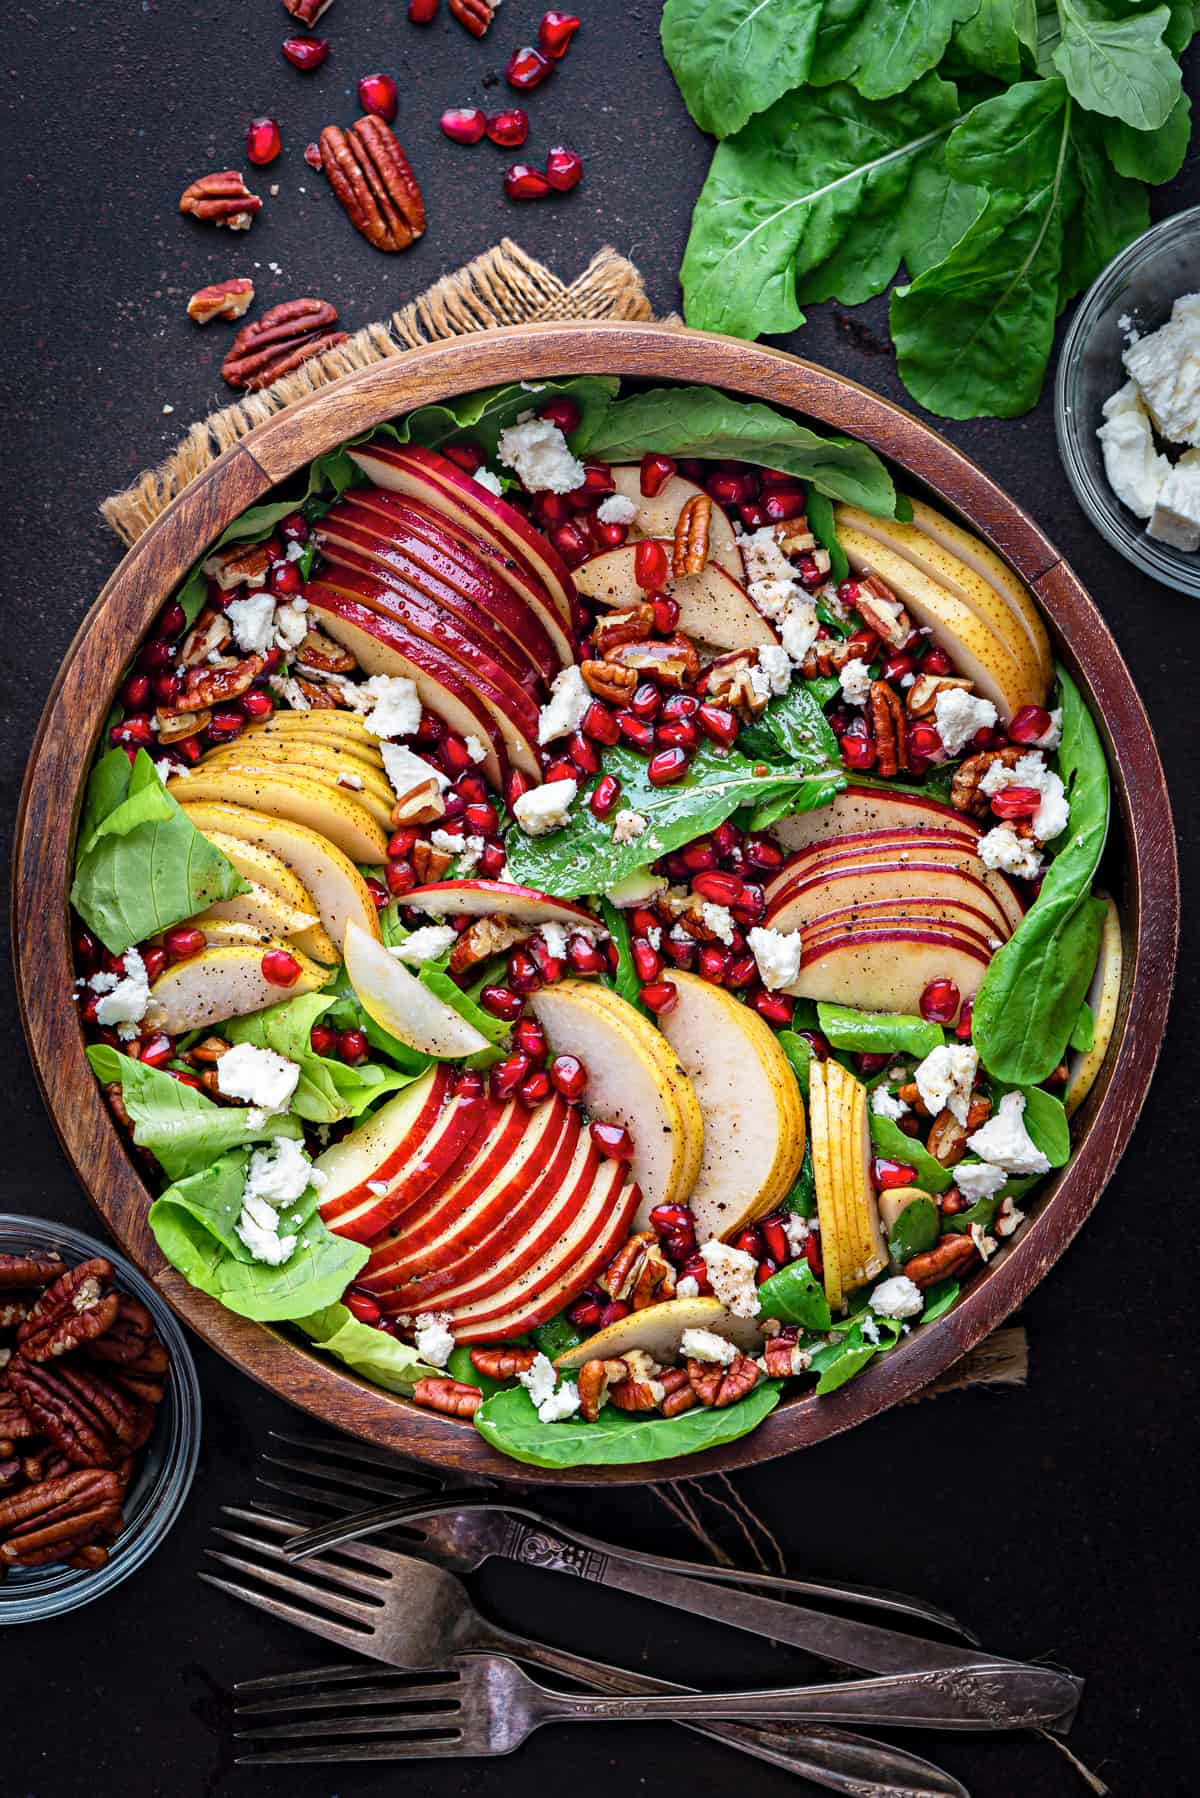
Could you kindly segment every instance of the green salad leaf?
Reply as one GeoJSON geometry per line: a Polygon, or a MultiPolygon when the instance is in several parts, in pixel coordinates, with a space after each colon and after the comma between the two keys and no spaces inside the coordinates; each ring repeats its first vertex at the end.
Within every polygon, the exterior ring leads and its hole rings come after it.
{"type": "Polygon", "coordinates": [[[109,951],[115,955],[219,902],[250,890],[224,855],[195,828],[162,783],[148,754],[140,750],[123,794],[110,756],[102,757],[90,780],[83,813],[89,834],[80,843],[70,901],[81,917],[109,951]]]}
{"type": "Polygon", "coordinates": [[[792,1030],[782,1030],[777,1033],[777,1040],[794,1072],[803,1097],[807,1101],[809,1094],[809,1078],[811,1062],[813,1058],[811,1046],[807,1039],[792,1030]]]}
{"type": "Polygon", "coordinates": [[[789,1264],[763,1282],[758,1291],[761,1315],[818,1332],[830,1330],[833,1321],[829,1305],[822,1286],[803,1259],[789,1264]]]}
{"type": "Polygon", "coordinates": [[[912,1201],[900,1214],[888,1238],[889,1252],[902,1266],[914,1255],[930,1249],[937,1240],[940,1232],[939,1214],[931,1198],[920,1198],[912,1201]]]}
{"type": "MultiPolygon", "coordinates": [[[[809,527],[819,542],[830,555],[830,581],[839,585],[849,575],[849,561],[838,537],[833,504],[829,497],[812,489],[807,496],[806,511],[809,527]]],[[[819,704],[824,704],[832,694],[832,688],[822,700],[817,694],[819,704]]],[[[815,683],[806,683],[810,691],[814,691],[815,683]]]]}
{"type": "Polygon", "coordinates": [[[881,99],[901,93],[938,65],[956,26],[975,14],[980,0],[907,0],[899,7],[894,0],[861,0],[849,18],[840,18],[828,8],[823,16],[810,76],[815,86],[847,80],[868,99],[881,99]]]}
{"type": "Polygon", "coordinates": [[[782,1202],[783,1208],[807,1219],[817,1215],[817,1206],[814,1169],[810,1142],[806,1140],[804,1154],[800,1170],[792,1187],[782,1202]]]}
{"type": "Polygon", "coordinates": [[[916,1172],[915,1184],[923,1190],[932,1193],[944,1192],[953,1182],[952,1170],[944,1168],[931,1156],[920,1142],[905,1135],[892,1120],[879,1116],[872,1111],[869,1117],[872,1144],[881,1157],[894,1160],[914,1168],[916,1172]]]}
{"type": "Polygon", "coordinates": [[[334,1302],[309,1315],[297,1317],[294,1321],[320,1348],[375,1385],[394,1392],[407,1393],[419,1379],[438,1376],[441,1370],[422,1363],[414,1347],[377,1328],[359,1322],[343,1304],[334,1302]]]}
{"type": "Polygon", "coordinates": [[[1106,122],[1103,132],[1104,146],[1109,160],[1120,176],[1154,185],[1172,181],[1180,170],[1186,157],[1191,135],[1191,101],[1186,94],[1181,94],[1165,124],[1156,131],[1140,131],[1118,119],[1106,122]]]}
{"type": "Polygon", "coordinates": [[[664,53],[692,115],[700,127],[718,137],[728,136],[790,89],[806,80],[824,0],[727,0],[718,8],[707,0],[666,0],[660,28],[664,53]]]}
{"type": "Polygon", "coordinates": [[[1156,130],[1167,122],[1181,94],[1181,70],[1164,37],[1172,16],[1166,4],[1115,19],[1103,0],[1056,0],[1062,31],[1052,59],[1074,98],[1084,107],[1143,132],[1156,130]]]}
{"type": "Polygon", "coordinates": [[[625,913],[603,896],[600,902],[601,916],[612,941],[617,945],[618,965],[615,974],[609,976],[609,983],[616,992],[629,1003],[639,1007],[641,985],[632,961],[630,929],[625,913]]]}
{"type": "Polygon", "coordinates": [[[1093,1048],[1095,1037],[1095,1018],[1091,1007],[1086,998],[1082,1003],[1068,1039],[1068,1047],[1077,1052],[1088,1052],[1093,1048]]]}
{"type": "Polygon", "coordinates": [[[396,423],[380,427],[377,435],[436,449],[466,434],[481,447],[490,463],[495,460],[500,432],[517,423],[522,414],[536,409],[555,396],[567,396],[574,400],[581,410],[581,424],[570,440],[576,449],[599,420],[605,417],[620,388],[618,376],[583,375],[525,383],[512,383],[474,392],[442,403],[420,407],[396,423]]]}
{"type": "Polygon", "coordinates": [[[509,1388],[488,1398],[475,1414],[475,1426],[490,1446],[518,1461],[542,1468],[631,1465],[699,1453],[737,1439],[757,1427],[779,1402],[780,1382],[761,1380],[745,1398],[723,1409],[696,1409],[670,1418],[621,1412],[606,1404],[595,1423],[585,1424],[575,1420],[542,1424],[524,1387],[509,1388]]]}
{"type": "Polygon", "coordinates": [[[1062,1101],[1041,1087],[1025,1085],[1022,1089],[1026,1101],[1023,1117],[1025,1129],[1037,1147],[1049,1160],[1053,1168],[1065,1166],[1070,1159],[1071,1149],[1069,1124],[1062,1101]]]}
{"type": "Polygon", "coordinates": [[[312,1028],[336,1002],[333,997],[314,993],[298,996],[256,1013],[229,1020],[222,1026],[223,1034],[233,1043],[244,1042],[272,1051],[299,1065],[301,1073],[289,1108],[298,1116],[316,1124],[327,1124],[359,1115],[375,1101],[410,1084],[417,1074],[369,1062],[352,1067],[342,1061],[317,1055],[311,1048],[310,1036],[312,1028]]]}
{"type": "Polygon", "coordinates": [[[951,1279],[939,1283],[926,1289],[924,1294],[925,1302],[919,1321],[923,1323],[932,1323],[949,1311],[957,1301],[961,1292],[960,1283],[951,1279]]]}
{"type": "Polygon", "coordinates": [[[921,1060],[946,1041],[942,1026],[912,1015],[868,1012],[820,1000],[817,1007],[819,1029],[835,1048],[861,1053],[907,1054],[921,1060]]]}
{"type": "Polygon", "coordinates": [[[154,1156],[172,1181],[199,1173],[232,1149],[281,1137],[298,1138],[303,1134],[298,1120],[286,1114],[265,1117],[249,1108],[218,1105],[204,1093],[175,1080],[167,1071],[153,1068],[105,1044],[91,1044],[87,1050],[88,1061],[102,1084],[120,1083],[123,1102],[132,1122],[134,1142],[154,1156]]]}
{"type": "Polygon", "coordinates": [[[377,1024],[361,1005],[349,981],[344,965],[339,965],[333,985],[325,991],[333,1000],[325,1021],[340,1030],[359,1029],[364,1032],[371,1047],[402,1071],[414,1077],[433,1065],[433,1058],[403,1043],[377,1024]]]}

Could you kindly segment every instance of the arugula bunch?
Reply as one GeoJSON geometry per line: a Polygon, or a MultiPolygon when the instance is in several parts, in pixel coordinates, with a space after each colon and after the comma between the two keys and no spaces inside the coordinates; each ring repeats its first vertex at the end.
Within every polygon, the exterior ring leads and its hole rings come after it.
{"type": "Polygon", "coordinates": [[[910,280],[892,292],[891,325],[901,377],[917,401],[946,417],[1012,416],[1028,410],[1039,397],[1058,314],[1148,222],[1147,185],[1172,180],[1186,155],[1191,119],[1177,61],[1200,24],[1197,0],[913,0],[901,7],[888,0],[667,0],[661,21],[664,52],[695,122],[721,139],[697,203],[682,272],[688,323],[749,337],[793,330],[804,323],[803,305],[831,298],[853,305],[885,290],[904,265],[910,280]]]}

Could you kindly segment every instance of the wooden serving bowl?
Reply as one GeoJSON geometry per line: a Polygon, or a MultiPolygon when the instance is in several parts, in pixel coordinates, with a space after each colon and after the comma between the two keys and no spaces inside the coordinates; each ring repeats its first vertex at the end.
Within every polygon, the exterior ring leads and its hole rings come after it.
{"type": "Polygon", "coordinates": [[[1171,810],[1156,746],[1140,697],[1111,635],[1079,579],[1029,517],[981,470],[930,428],[850,380],[779,351],[676,327],[597,323],[519,327],[431,345],[347,376],[260,425],[189,486],[122,560],[80,628],[51,689],[29,761],[18,817],[13,913],[19,1001],[36,1071],[57,1132],[86,1192],[122,1248],[205,1340],[252,1377],[324,1422],[419,1459],[459,1470],[528,1480],[530,1471],[493,1453],[470,1425],[443,1418],[370,1386],[281,1331],[243,1320],[188,1286],[160,1255],[145,1218],[152,1197],[119,1136],[86,1059],[74,1000],[67,899],[84,777],[121,673],[161,605],[227,524],[311,459],[356,434],[415,407],[492,384],[586,373],[706,383],[796,412],[871,445],[1002,553],[1035,593],[1103,734],[1116,794],[1110,860],[1124,928],[1125,965],[1117,1031],[1101,1075],[1075,1121],[1076,1152],[1069,1166],[1050,1181],[1033,1217],[979,1276],[957,1308],[834,1395],[787,1400],[755,1432],[726,1448],[649,1468],[582,1469],[535,1477],[590,1485],[698,1474],[762,1462],[844,1431],[918,1391],[996,1328],[1047,1273],[1095,1205],[1128,1142],[1146,1094],[1163,1037],[1177,943],[1179,895],[1171,810]]]}

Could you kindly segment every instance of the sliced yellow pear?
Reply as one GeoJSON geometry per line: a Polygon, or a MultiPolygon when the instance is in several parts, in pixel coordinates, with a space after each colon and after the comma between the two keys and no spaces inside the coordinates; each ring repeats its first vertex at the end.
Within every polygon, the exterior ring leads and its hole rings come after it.
{"type": "Polygon", "coordinates": [[[257,943],[213,943],[195,956],[174,964],[162,973],[151,989],[152,1002],[161,1008],[160,1028],[171,1035],[208,1027],[228,1018],[253,1013],[288,999],[319,990],[331,976],[328,969],[318,966],[292,944],[269,938],[257,943]],[[263,955],[272,947],[286,950],[301,967],[298,979],[285,988],[268,980],[262,970],[263,955]]]}
{"type": "Polygon", "coordinates": [[[912,499],[913,525],[929,538],[949,551],[991,584],[1011,607],[1035,652],[1047,690],[1054,677],[1053,650],[1045,623],[1025,584],[999,555],[979,538],[922,501],[912,499]]]}
{"type": "Polygon", "coordinates": [[[973,682],[979,694],[995,703],[1002,720],[1007,720],[1025,704],[1041,702],[1043,687],[1031,693],[1024,669],[1002,638],[963,602],[892,549],[848,525],[839,523],[838,537],[855,574],[877,574],[903,603],[916,625],[929,628],[935,643],[946,651],[961,674],[973,682]]]}
{"type": "Polygon", "coordinates": [[[339,960],[347,923],[352,920],[373,937],[380,938],[378,916],[371,893],[354,862],[321,833],[295,821],[241,805],[222,802],[193,802],[179,794],[184,810],[196,828],[223,847],[226,842],[249,852],[244,865],[234,864],[245,875],[252,867],[263,885],[271,885],[271,862],[279,862],[306,898],[311,897],[322,924],[295,940],[300,948],[320,960],[339,960]]]}
{"type": "Polygon", "coordinates": [[[715,1297],[699,1296],[687,1298],[676,1298],[632,1312],[556,1358],[555,1366],[564,1371],[578,1370],[587,1360],[617,1358],[639,1347],[664,1366],[678,1361],[683,1333],[693,1329],[709,1331],[731,1342],[745,1354],[758,1354],[762,1343],[762,1333],[758,1320],[734,1315],[715,1297]]]}
{"type": "Polygon", "coordinates": [[[825,1295],[832,1310],[841,1310],[843,1291],[836,1187],[834,1182],[827,1096],[827,1071],[832,1063],[813,1060],[809,1067],[809,1122],[822,1257],[825,1295]]]}
{"type": "Polygon", "coordinates": [[[345,761],[326,761],[317,750],[306,746],[293,753],[270,746],[250,746],[230,745],[205,756],[195,771],[217,770],[256,777],[260,774],[294,776],[312,781],[346,797],[365,811],[386,831],[390,830],[390,815],[395,803],[395,794],[385,780],[362,764],[356,766],[345,761]]]}
{"type": "Polygon", "coordinates": [[[215,904],[196,919],[197,924],[211,935],[210,926],[218,922],[235,922],[263,933],[291,938],[319,923],[315,909],[301,910],[283,900],[260,884],[251,879],[249,892],[215,904]]]}
{"type": "MultiPolygon", "coordinates": [[[[636,541],[646,537],[673,538],[679,514],[690,499],[705,494],[702,487],[679,475],[671,476],[652,498],[642,495],[640,464],[614,466],[610,470],[617,494],[636,505],[639,513],[630,523],[630,539],[636,541]]],[[[744,582],[745,572],[734,529],[725,510],[710,498],[711,511],[708,556],[740,583],[744,582]]]]}
{"type": "Polygon", "coordinates": [[[456,1011],[427,988],[374,937],[352,922],[346,928],[344,956],[346,973],[363,1008],[379,1026],[409,1046],[439,1059],[455,1059],[476,1054],[490,1047],[487,1038],[456,1011]]]}
{"type": "Polygon", "coordinates": [[[849,1292],[869,1283],[887,1266],[888,1256],[880,1225],[879,1211],[871,1178],[872,1149],[865,1087],[836,1062],[828,1062],[827,1096],[829,1124],[837,1139],[835,1179],[838,1187],[836,1205],[839,1224],[839,1248],[844,1292],[849,1292]]]}
{"type": "Polygon", "coordinates": [[[576,1055],[588,1070],[587,1107],[595,1118],[627,1127],[636,1146],[629,1173],[642,1190],[642,1202],[634,1228],[647,1228],[649,1211],[663,1202],[687,1203],[701,1165],[704,1139],[703,1119],[693,1086],[656,1029],[630,1004],[608,989],[569,979],[532,995],[530,1007],[546,1032],[553,1051],[576,1055]]]}
{"type": "Polygon", "coordinates": [[[1104,902],[1106,909],[1097,964],[1087,997],[1094,1017],[1094,1035],[1092,1049],[1074,1054],[1064,1105],[1068,1115],[1073,1114],[1082,1103],[1096,1080],[1112,1040],[1119,1005],[1123,964],[1123,945],[1120,918],[1116,905],[1109,895],[1097,894],[1104,902]]]}
{"type": "Polygon", "coordinates": [[[689,1202],[695,1214],[698,1239],[725,1238],[774,1208],[789,1191],[799,1173],[805,1146],[804,1112],[795,1076],[772,1031],[762,1018],[723,989],[693,975],[673,969],[672,980],[678,991],[677,1003],[656,1022],[692,1084],[704,1122],[704,1153],[689,1202]]]}
{"type": "MultiPolygon", "coordinates": [[[[730,652],[778,643],[776,632],[756,608],[741,581],[716,563],[708,563],[699,574],[668,580],[666,590],[680,607],[679,632],[713,649],[730,652]]],[[[574,572],[575,586],[581,595],[603,605],[625,609],[644,600],[645,594],[637,584],[635,572],[636,544],[630,544],[592,557],[574,572]]],[[[669,559],[674,545],[663,540],[662,546],[669,559]]]]}
{"type": "Polygon", "coordinates": [[[171,779],[168,790],[181,805],[201,802],[238,805],[294,823],[322,835],[354,863],[381,864],[386,860],[387,833],[359,804],[316,781],[280,769],[251,775],[224,769],[196,768],[171,779]]]}
{"type": "MultiPolygon", "coordinates": [[[[319,920],[319,908],[315,900],[283,859],[257,843],[241,840],[219,829],[210,829],[204,833],[227,857],[240,875],[254,888],[260,887],[283,906],[298,916],[311,916],[315,921],[291,933],[300,949],[320,962],[331,963],[340,960],[340,952],[319,920]]],[[[212,915],[240,915],[236,913],[224,913],[221,906],[210,908],[212,915]]]]}
{"type": "Polygon", "coordinates": [[[277,728],[273,720],[268,719],[248,727],[234,741],[234,745],[253,745],[257,752],[271,746],[274,751],[320,760],[358,772],[368,768],[382,780],[386,780],[382,755],[376,742],[368,737],[322,735],[312,731],[300,733],[277,728]]]}
{"type": "Polygon", "coordinates": [[[839,531],[848,526],[894,552],[967,607],[1009,652],[1026,686],[1029,703],[1043,703],[1048,685],[1040,656],[1027,635],[1022,622],[1005,598],[983,576],[914,525],[890,519],[880,519],[853,506],[841,505],[836,510],[839,531]]]}

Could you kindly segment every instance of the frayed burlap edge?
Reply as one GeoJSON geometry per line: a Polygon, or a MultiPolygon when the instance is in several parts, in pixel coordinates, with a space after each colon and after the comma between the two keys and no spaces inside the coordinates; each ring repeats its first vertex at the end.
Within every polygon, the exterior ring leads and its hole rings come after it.
{"type": "Polygon", "coordinates": [[[269,388],[245,398],[192,425],[176,449],[155,468],[142,473],[131,486],[105,500],[99,510],[107,523],[127,546],[134,543],[185,487],[234,444],[277,412],[344,375],[434,341],[502,326],[576,319],[649,320],[653,315],[638,269],[611,247],[603,247],[570,285],[507,238],[498,245],[442,279],[385,321],[365,326],[334,349],[310,361],[269,388]]]}

